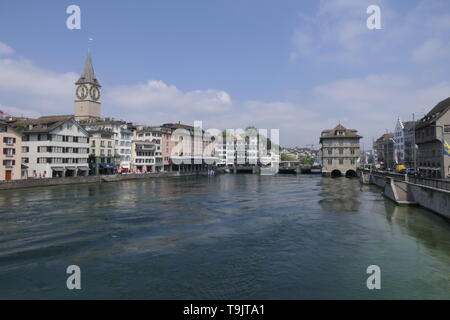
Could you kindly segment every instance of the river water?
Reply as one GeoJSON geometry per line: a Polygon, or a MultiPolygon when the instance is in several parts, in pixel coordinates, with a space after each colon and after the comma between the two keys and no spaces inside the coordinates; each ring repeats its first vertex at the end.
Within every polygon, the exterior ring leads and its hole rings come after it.
{"type": "Polygon", "coordinates": [[[211,177],[185,177],[84,185],[62,186],[0,192],[0,299],[41,299],[106,299],[377,299],[450,299],[450,223],[422,208],[399,207],[382,197],[379,189],[373,186],[361,186],[357,179],[339,178],[335,179],[309,175],[284,175],[268,176],[230,174],[211,177]],[[77,264],[81,269],[81,290],[68,290],[66,286],[66,267],[77,264]],[[378,265],[381,270],[381,290],[367,290],[368,265],[378,265]]]}

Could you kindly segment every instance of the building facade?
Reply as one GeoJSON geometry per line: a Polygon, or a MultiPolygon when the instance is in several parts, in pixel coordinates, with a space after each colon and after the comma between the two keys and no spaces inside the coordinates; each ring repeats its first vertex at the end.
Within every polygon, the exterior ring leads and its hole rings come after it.
{"type": "Polygon", "coordinates": [[[268,153],[267,147],[265,144],[266,140],[261,138],[256,128],[251,127],[240,133],[230,132],[223,132],[216,137],[215,152],[217,159],[217,166],[228,166],[243,165],[248,166],[255,165],[268,164],[272,162],[272,155],[268,153]]]}
{"type": "Polygon", "coordinates": [[[413,121],[407,121],[409,122],[404,122],[404,162],[403,164],[408,168],[415,168],[416,149],[415,138],[415,122],[413,121]]]}
{"type": "Polygon", "coordinates": [[[394,132],[393,143],[393,158],[395,163],[402,164],[409,168],[414,168],[414,160],[415,154],[414,145],[415,143],[414,138],[415,122],[412,121],[404,122],[399,119],[398,118],[394,132]]]}
{"type": "Polygon", "coordinates": [[[213,137],[199,127],[195,127],[178,123],[167,123],[162,125],[162,128],[169,129],[170,131],[170,164],[171,170],[188,171],[204,170],[207,166],[215,164],[217,160],[215,156],[215,137],[213,137]]]}
{"type": "Polygon", "coordinates": [[[322,131],[320,139],[322,160],[322,171],[323,175],[332,176],[340,176],[344,174],[347,176],[356,176],[356,170],[358,166],[358,160],[360,152],[360,142],[361,136],[357,134],[357,130],[353,129],[348,129],[340,124],[333,129],[331,129],[322,131]]]}
{"type": "Polygon", "coordinates": [[[443,153],[443,141],[450,142],[450,97],[439,103],[421,119],[416,123],[415,134],[415,140],[418,147],[416,160],[417,164],[418,173],[422,176],[433,178],[450,178],[450,156],[443,153]]]}
{"type": "Polygon", "coordinates": [[[22,135],[22,159],[24,164],[28,167],[27,172],[27,176],[33,178],[45,178],[71,176],[85,176],[89,174],[88,160],[89,154],[89,133],[71,116],[45,116],[37,119],[17,119],[13,122],[13,126],[17,129],[23,130],[22,135]]]}
{"type": "Polygon", "coordinates": [[[396,164],[394,156],[394,133],[385,133],[379,138],[374,142],[373,146],[376,156],[376,160],[381,169],[390,170],[394,169],[396,164]]]}
{"type": "Polygon", "coordinates": [[[9,125],[6,121],[0,120],[0,181],[18,180],[22,178],[22,173],[21,169],[22,163],[22,156],[21,158],[22,150],[21,135],[9,125]]]}
{"type": "Polygon", "coordinates": [[[90,138],[90,150],[89,161],[90,173],[95,175],[102,174],[110,174],[115,173],[116,169],[115,162],[115,144],[114,133],[110,130],[98,130],[96,131],[88,131],[90,138]]]}
{"type": "Polygon", "coordinates": [[[107,118],[94,121],[83,121],[82,125],[86,130],[91,131],[109,131],[113,132],[114,136],[114,165],[117,166],[117,170],[122,172],[126,172],[131,171],[131,164],[132,142],[135,129],[133,125],[124,121],[120,121],[107,118]]]}

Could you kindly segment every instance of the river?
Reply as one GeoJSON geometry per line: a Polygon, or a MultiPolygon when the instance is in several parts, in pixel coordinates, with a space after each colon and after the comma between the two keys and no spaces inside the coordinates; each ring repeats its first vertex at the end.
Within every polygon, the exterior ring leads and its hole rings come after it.
{"type": "Polygon", "coordinates": [[[399,207],[382,197],[381,190],[373,186],[361,186],[357,179],[341,178],[332,179],[313,175],[288,175],[262,176],[247,174],[152,179],[112,183],[60,186],[0,192],[0,299],[294,299],[450,299],[450,223],[429,211],[416,207],[399,207]],[[66,267],[77,264],[81,270],[81,290],[68,290],[66,286],[66,267]],[[381,290],[368,290],[366,268],[377,264],[381,270],[381,290]]]}

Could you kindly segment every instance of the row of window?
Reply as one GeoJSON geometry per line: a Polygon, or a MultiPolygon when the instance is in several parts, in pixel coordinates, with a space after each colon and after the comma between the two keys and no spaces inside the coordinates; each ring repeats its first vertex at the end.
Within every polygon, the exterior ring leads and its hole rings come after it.
{"type": "MultiPolygon", "coordinates": [[[[105,140],[101,140],[100,145],[100,147],[105,147],[105,140]]],[[[96,140],[92,140],[91,147],[95,147],[96,145],[96,140]]],[[[108,141],[108,148],[112,148],[112,141],[108,141]]]]}
{"type": "Polygon", "coordinates": [[[38,145],[37,152],[42,153],[71,153],[86,154],[90,151],[89,150],[88,148],[75,148],[69,147],[51,146],[39,146],[38,145]]]}
{"type": "Polygon", "coordinates": [[[83,163],[87,163],[89,159],[85,158],[38,158],[37,161],[37,163],[42,164],[48,163],[55,164],[69,164],[73,163],[74,164],[79,163],[77,164],[83,163]]]}
{"type": "Polygon", "coordinates": [[[156,154],[153,152],[136,152],[136,156],[145,157],[153,156],[156,154]]]}
{"type": "Polygon", "coordinates": [[[154,163],[154,159],[152,158],[149,158],[145,159],[135,159],[135,163],[154,163]]]}
{"type": "MultiPolygon", "coordinates": [[[[356,153],[357,149],[355,148],[349,148],[350,150],[350,154],[354,155],[356,153]]],[[[324,149],[324,151],[327,150],[328,155],[332,155],[333,153],[333,149],[331,148],[327,149],[324,149]]],[[[339,150],[338,148],[338,154],[343,155],[344,153],[345,148],[344,150],[344,148],[340,148],[339,150]]]]}
{"type": "MultiPolygon", "coordinates": [[[[78,136],[57,135],[47,134],[38,134],[37,136],[37,140],[40,141],[54,141],[61,142],[82,143],[86,143],[90,142],[88,137],[78,136]]],[[[30,135],[24,135],[22,138],[23,141],[30,141],[30,135]]]]}
{"type": "MultiPolygon", "coordinates": [[[[337,163],[336,159],[327,159],[327,163],[331,165],[334,163],[336,164],[337,163]]],[[[338,163],[341,165],[345,164],[344,163],[344,159],[338,159],[338,163]]],[[[356,163],[355,159],[350,159],[350,164],[352,164],[352,165],[356,163]]]]}
{"type": "MultiPolygon", "coordinates": [[[[104,149],[100,149],[100,154],[101,156],[105,156],[106,154],[105,155],[105,151],[104,149]]],[[[112,152],[111,149],[108,149],[108,153],[107,151],[108,156],[112,156],[112,152]]],[[[91,154],[95,154],[95,149],[92,149],[91,152],[91,154]]]]}

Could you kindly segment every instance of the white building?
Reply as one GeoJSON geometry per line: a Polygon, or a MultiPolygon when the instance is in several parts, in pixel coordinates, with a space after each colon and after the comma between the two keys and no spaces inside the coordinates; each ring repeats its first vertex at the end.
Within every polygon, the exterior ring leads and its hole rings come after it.
{"type": "Polygon", "coordinates": [[[89,174],[88,160],[89,154],[89,133],[70,115],[66,116],[46,116],[35,119],[15,119],[13,125],[17,130],[22,131],[22,160],[28,168],[27,177],[43,177],[47,178],[69,176],[85,176],[89,174]]]}
{"type": "MultiPolygon", "coordinates": [[[[140,164],[142,160],[140,159],[136,161],[135,157],[138,157],[138,155],[144,155],[148,157],[152,157],[153,161],[152,160],[151,170],[146,171],[159,172],[164,171],[163,152],[163,143],[166,142],[164,138],[164,132],[161,127],[137,126],[134,134],[134,138],[132,152],[132,165],[133,169],[139,169],[140,164]],[[149,149],[149,143],[153,145],[153,150],[141,150],[144,148],[149,149]],[[144,144],[141,142],[147,142],[144,144]]],[[[146,161],[150,161],[150,159],[145,159],[146,161]]]]}
{"type": "Polygon", "coordinates": [[[399,119],[398,119],[395,126],[393,142],[394,144],[394,161],[397,163],[402,163],[404,162],[405,154],[405,143],[404,130],[404,126],[403,122],[399,119]]]}
{"type": "Polygon", "coordinates": [[[216,145],[215,143],[216,152],[215,153],[218,159],[217,165],[222,166],[245,165],[257,165],[261,163],[263,158],[264,162],[270,163],[272,159],[271,155],[267,153],[267,147],[264,145],[265,139],[260,138],[255,129],[251,128],[246,131],[241,133],[223,133],[216,137],[216,145]]]}

